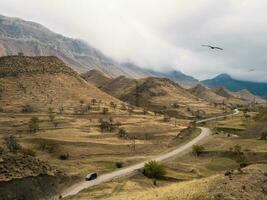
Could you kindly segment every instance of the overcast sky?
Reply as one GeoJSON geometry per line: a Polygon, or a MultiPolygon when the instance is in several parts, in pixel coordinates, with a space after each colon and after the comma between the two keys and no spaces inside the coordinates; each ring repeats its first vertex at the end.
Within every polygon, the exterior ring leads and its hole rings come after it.
{"type": "Polygon", "coordinates": [[[54,31],[68,36],[82,39],[111,57],[119,61],[131,61],[143,67],[162,70],[177,69],[201,79],[209,78],[220,73],[228,73],[239,79],[259,81],[267,81],[267,0],[261,0],[74,0],[0,0],[0,14],[18,17],[40,23],[54,31]],[[200,45],[209,44],[222,47],[224,51],[207,49],[200,45]]]}

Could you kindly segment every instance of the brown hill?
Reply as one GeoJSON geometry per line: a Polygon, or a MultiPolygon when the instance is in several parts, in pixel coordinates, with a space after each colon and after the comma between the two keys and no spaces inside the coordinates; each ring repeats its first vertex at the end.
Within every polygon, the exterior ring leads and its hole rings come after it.
{"type": "Polygon", "coordinates": [[[198,84],[198,85],[190,89],[189,88],[189,92],[195,96],[196,96],[209,102],[214,103],[219,103],[223,102],[226,98],[222,96],[218,95],[209,89],[202,85],[198,84]]]}
{"type": "Polygon", "coordinates": [[[98,70],[94,69],[95,70],[91,70],[81,75],[84,79],[90,83],[91,83],[96,86],[99,87],[100,87],[106,84],[112,80],[113,79],[109,76],[98,70]]]}
{"type": "Polygon", "coordinates": [[[19,111],[26,105],[30,105],[35,110],[46,110],[50,107],[57,109],[61,107],[66,110],[71,110],[80,105],[81,102],[87,103],[94,99],[102,100],[103,102],[118,101],[114,98],[106,94],[80,77],[79,74],[74,71],[58,58],[54,57],[36,57],[14,56],[0,57],[0,95],[1,109],[8,111],[14,110],[19,111]]]}
{"type": "Polygon", "coordinates": [[[243,90],[242,90],[238,92],[232,92],[233,96],[235,96],[237,98],[245,100],[249,102],[261,103],[265,103],[267,102],[263,99],[254,95],[247,90],[245,89],[243,90]]]}
{"type": "Polygon", "coordinates": [[[176,83],[166,78],[160,78],[152,77],[135,80],[136,79],[131,79],[121,76],[107,83],[101,88],[106,92],[116,97],[133,105],[142,107],[145,109],[151,110],[157,112],[162,112],[167,114],[171,116],[183,116],[190,117],[194,116],[197,110],[205,110],[209,113],[216,113],[219,111],[216,109],[211,107],[207,102],[196,97],[191,94],[185,89],[176,83]]]}
{"type": "Polygon", "coordinates": [[[227,98],[231,98],[232,97],[233,99],[234,95],[230,91],[223,87],[220,87],[212,89],[213,92],[220,96],[227,98]]]}
{"type": "Polygon", "coordinates": [[[242,90],[238,92],[232,92],[227,89],[223,87],[217,87],[219,88],[215,88],[211,90],[218,95],[226,98],[225,103],[238,104],[247,104],[251,103],[255,101],[257,103],[265,103],[267,102],[263,99],[252,94],[248,91],[246,90],[242,90]]]}

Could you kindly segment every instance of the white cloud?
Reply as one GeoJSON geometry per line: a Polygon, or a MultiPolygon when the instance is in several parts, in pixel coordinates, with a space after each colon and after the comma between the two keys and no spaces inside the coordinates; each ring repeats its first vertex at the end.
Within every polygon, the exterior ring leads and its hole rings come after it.
{"type": "Polygon", "coordinates": [[[161,70],[175,68],[195,76],[201,79],[213,76],[219,73],[229,73],[238,78],[260,81],[267,81],[267,58],[265,54],[267,47],[266,37],[267,29],[267,0],[222,0],[218,1],[210,0],[110,0],[38,0],[0,0],[0,13],[11,16],[15,16],[38,22],[57,32],[73,37],[84,39],[90,44],[98,48],[108,55],[120,61],[129,60],[142,66],[161,70]],[[205,43],[222,46],[225,51],[211,51],[200,46],[205,43]],[[248,72],[252,68],[256,71],[248,72]]]}

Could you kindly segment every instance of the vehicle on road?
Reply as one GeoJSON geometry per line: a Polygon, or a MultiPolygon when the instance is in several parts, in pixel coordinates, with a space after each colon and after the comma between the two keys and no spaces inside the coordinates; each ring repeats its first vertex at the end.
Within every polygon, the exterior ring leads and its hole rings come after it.
{"type": "Polygon", "coordinates": [[[97,173],[96,172],[92,172],[92,173],[87,174],[85,178],[86,181],[90,181],[96,179],[97,177],[97,173]]]}

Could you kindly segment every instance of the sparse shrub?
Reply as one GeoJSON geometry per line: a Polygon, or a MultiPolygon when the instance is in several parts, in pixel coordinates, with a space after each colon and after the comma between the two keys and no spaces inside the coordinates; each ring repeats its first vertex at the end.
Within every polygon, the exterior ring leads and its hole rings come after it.
{"type": "Polygon", "coordinates": [[[118,128],[122,125],[121,122],[117,122],[116,121],[115,126],[118,128]]]}
{"type": "Polygon", "coordinates": [[[180,107],[178,103],[173,103],[173,108],[179,108],[180,107]]]}
{"type": "Polygon", "coordinates": [[[33,112],[33,111],[32,107],[28,104],[27,104],[23,106],[22,107],[21,112],[24,113],[29,113],[33,112]]]}
{"type": "Polygon", "coordinates": [[[115,110],[117,106],[117,104],[113,102],[110,102],[110,107],[111,107],[115,110]]]}
{"type": "Polygon", "coordinates": [[[41,140],[39,146],[40,150],[49,152],[50,153],[56,153],[54,152],[58,151],[59,147],[59,145],[55,143],[49,142],[51,141],[41,140]]]}
{"type": "Polygon", "coordinates": [[[61,105],[59,108],[59,112],[61,115],[64,111],[64,107],[61,105]]]}
{"type": "Polygon", "coordinates": [[[2,155],[4,151],[4,148],[0,146],[0,155],[2,155]]]}
{"type": "Polygon", "coordinates": [[[67,154],[61,154],[59,157],[59,159],[64,160],[68,160],[69,158],[69,153],[65,153],[67,154]]]}
{"type": "Polygon", "coordinates": [[[48,113],[53,113],[54,111],[52,107],[49,107],[48,109],[48,113]]]}
{"type": "Polygon", "coordinates": [[[14,153],[21,150],[22,149],[20,144],[17,141],[16,137],[12,135],[10,135],[5,137],[4,138],[4,143],[9,151],[14,153]]]}
{"type": "Polygon", "coordinates": [[[163,121],[166,122],[170,122],[171,120],[171,118],[167,115],[165,115],[163,121]]]}
{"type": "Polygon", "coordinates": [[[156,179],[160,179],[163,178],[166,173],[166,170],[164,165],[154,160],[152,160],[146,163],[145,164],[143,174],[144,172],[144,175],[150,178],[156,179]]]}
{"type": "Polygon", "coordinates": [[[121,138],[126,138],[127,136],[127,132],[123,129],[121,128],[118,133],[118,137],[121,138]]]}
{"type": "Polygon", "coordinates": [[[84,104],[84,100],[80,100],[80,104],[83,105],[84,104]]]}
{"type": "Polygon", "coordinates": [[[32,117],[29,122],[28,125],[30,132],[33,132],[34,133],[38,131],[39,129],[39,118],[37,117],[32,117]]]}
{"type": "Polygon", "coordinates": [[[192,150],[194,151],[192,151],[194,155],[198,157],[199,156],[204,153],[205,149],[203,146],[199,145],[193,145],[192,150]]]}
{"type": "Polygon", "coordinates": [[[123,103],[121,105],[121,110],[126,111],[127,109],[126,105],[123,103]]]}
{"type": "Polygon", "coordinates": [[[237,146],[236,144],[233,148],[233,152],[237,155],[240,155],[242,153],[241,150],[241,146],[237,144],[237,146]]]}
{"type": "Polygon", "coordinates": [[[121,161],[117,162],[116,161],[115,166],[118,168],[122,168],[123,166],[123,162],[119,162],[121,161]]]}
{"type": "Polygon", "coordinates": [[[104,107],[102,111],[102,112],[104,115],[108,113],[109,111],[110,110],[106,107],[104,107]]]}
{"type": "Polygon", "coordinates": [[[27,149],[29,148],[25,149],[23,147],[22,152],[23,153],[30,156],[35,157],[36,155],[36,151],[35,151],[32,149],[27,149]]]}
{"type": "Polygon", "coordinates": [[[98,102],[97,101],[96,99],[92,99],[91,102],[92,105],[94,105],[98,102]]]}
{"type": "Polygon", "coordinates": [[[110,132],[114,131],[116,129],[115,125],[107,121],[100,120],[100,126],[101,132],[107,131],[110,132]]]}
{"type": "Polygon", "coordinates": [[[55,116],[52,112],[51,114],[50,112],[49,117],[50,122],[54,122],[55,118],[55,116]]]}
{"type": "Polygon", "coordinates": [[[130,106],[129,105],[128,110],[129,115],[131,115],[132,114],[134,110],[132,106],[130,106]]]}
{"type": "Polygon", "coordinates": [[[22,52],[18,52],[18,56],[24,56],[24,53],[22,52]]]}
{"type": "Polygon", "coordinates": [[[243,161],[239,163],[239,167],[242,168],[249,166],[247,165],[249,164],[245,161],[243,161]]]}
{"type": "Polygon", "coordinates": [[[261,133],[260,139],[263,140],[267,141],[267,131],[265,131],[261,133]]]}

